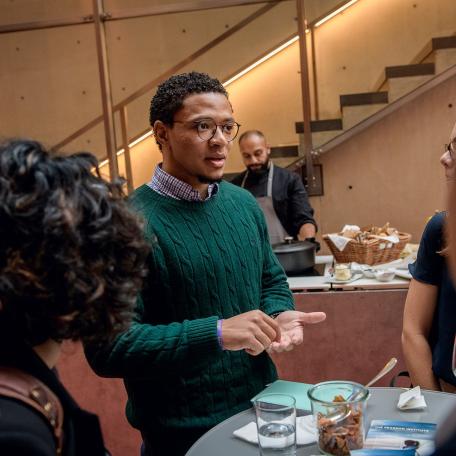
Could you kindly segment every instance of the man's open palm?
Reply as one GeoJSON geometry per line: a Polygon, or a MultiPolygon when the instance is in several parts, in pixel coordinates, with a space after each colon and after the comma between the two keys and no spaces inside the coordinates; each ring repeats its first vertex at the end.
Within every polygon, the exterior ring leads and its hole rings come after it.
{"type": "Polygon", "coordinates": [[[273,342],[268,349],[268,352],[275,353],[286,351],[291,351],[295,346],[300,345],[303,341],[304,326],[308,324],[312,324],[321,322],[325,320],[326,316],[325,312],[314,312],[308,313],[296,311],[285,311],[277,316],[276,321],[280,327],[281,335],[280,342],[273,342]]]}

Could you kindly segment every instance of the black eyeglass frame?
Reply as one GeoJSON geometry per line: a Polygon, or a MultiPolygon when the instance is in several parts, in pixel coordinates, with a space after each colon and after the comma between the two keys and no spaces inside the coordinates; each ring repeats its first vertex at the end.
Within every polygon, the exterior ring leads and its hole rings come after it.
{"type": "MultiPolygon", "coordinates": [[[[238,135],[241,124],[240,124],[236,122],[230,123],[232,122],[228,122],[224,124],[216,124],[214,120],[212,119],[202,119],[198,121],[191,122],[196,127],[201,123],[209,121],[209,120],[213,122],[215,126],[211,136],[208,138],[202,138],[199,133],[197,127],[196,129],[198,137],[203,141],[210,141],[215,135],[217,131],[217,128],[220,127],[221,129],[222,134],[228,142],[232,142],[237,136],[238,135]],[[223,131],[223,128],[227,125],[236,125],[237,129],[236,133],[235,134],[231,139],[228,139],[225,135],[223,131]]],[[[173,123],[180,123],[185,124],[190,122],[181,121],[174,120],[173,123]]]]}
{"type": "Polygon", "coordinates": [[[450,143],[446,144],[445,145],[445,152],[447,152],[450,154],[450,158],[453,160],[455,159],[456,151],[456,138],[454,138],[450,143]]]}

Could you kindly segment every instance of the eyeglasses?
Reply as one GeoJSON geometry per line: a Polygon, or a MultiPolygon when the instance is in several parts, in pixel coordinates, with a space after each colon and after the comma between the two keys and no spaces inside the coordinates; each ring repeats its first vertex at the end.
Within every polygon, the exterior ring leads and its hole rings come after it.
{"type": "Polygon", "coordinates": [[[453,161],[455,159],[456,151],[456,138],[454,138],[449,144],[445,144],[445,152],[448,152],[450,156],[450,157],[453,161]]]}
{"type": "MultiPolygon", "coordinates": [[[[215,135],[218,127],[220,127],[222,133],[226,140],[229,142],[233,141],[236,137],[238,133],[239,129],[241,125],[236,122],[228,122],[224,124],[216,124],[213,119],[204,119],[193,122],[193,127],[195,128],[200,139],[207,141],[211,140],[215,135]]],[[[176,121],[175,119],[174,123],[187,123],[182,121],[176,121]]]]}

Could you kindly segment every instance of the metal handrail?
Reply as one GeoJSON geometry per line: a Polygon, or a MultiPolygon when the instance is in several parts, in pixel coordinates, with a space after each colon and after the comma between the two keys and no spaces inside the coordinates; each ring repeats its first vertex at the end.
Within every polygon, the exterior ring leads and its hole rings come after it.
{"type": "MultiPolygon", "coordinates": [[[[132,9],[128,11],[116,11],[103,13],[101,17],[101,21],[111,21],[136,18],[197,11],[258,4],[271,3],[278,3],[291,0],[199,0],[192,3],[184,2],[161,5],[150,6],[145,8],[140,8],[132,9]]],[[[94,14],[88,14],[83,16],[76,16],[52,20],[48,20],[20,23],[6,24],[0,25],[0,34],[7,33],[12,33],[61,27],[85,24],[90,24],[94,22],[94,14]]]]}

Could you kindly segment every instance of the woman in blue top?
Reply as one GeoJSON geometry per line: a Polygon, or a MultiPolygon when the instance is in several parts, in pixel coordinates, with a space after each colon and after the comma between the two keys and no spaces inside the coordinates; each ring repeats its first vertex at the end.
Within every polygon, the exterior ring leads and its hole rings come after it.
{"type": "MultiPolygon", "coordinates": [[[[449,245],[450,273],[454,280],[456,280],[456,172],[452,173],[447,173],[447,178],[450,182],[448,195],[449,193],[448,205],[450,213],[448,224],[449,245]]],[[[437,448],[433,456],[454,456],[456,453],[456,407],[440,426],[437,433],[436,438],[437,448]]],[[[443,164],[448,166],[451,172],[453,158],[456,157],[456,123],[452,132],[450,144],[448,148],[448,153],[443,156],[443,164]]]]}
{"type": "MultiPolygon", "coordinates": [[[[451,280],[447,262],[445,235],[446,213],[437,213],[429,222],[426,227],[421,240],[416,262],[410,268],[413,278],[410,285],[405,305],[402,339],[403,352],[412,383],[426,389],[456,392],[456,378],[451,370],[453,348],[456,329],[456,291],[451,280]]],[[[456,160],[456,126],[452,132],[450,144],[446,149],[440,160],[445,169],[445,174],[448,182],[456,178],[456,160]]]]}

